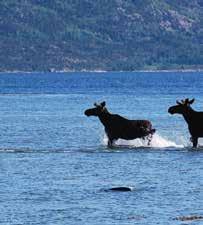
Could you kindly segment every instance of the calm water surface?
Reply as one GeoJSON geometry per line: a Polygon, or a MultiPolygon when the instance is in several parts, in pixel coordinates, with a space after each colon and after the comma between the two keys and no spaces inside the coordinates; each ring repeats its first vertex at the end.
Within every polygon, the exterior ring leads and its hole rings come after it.
{"type": "MultiPolygon", "coordinates": [[[[81,225],[154,224],[183,224],[174,218],[181,216],[198,215],[203,217],[203,147],[199,147],[198,151],[193,150],[189,141],[189,135],[186,124],[181,116],[167,114],[168,107],[175,104],[176,99],[189,98],[195,98],[194,109],[203,111],[203,73],[78,73],[52,74],[0,74],[0,198],[0,225],[21,224],[81,225]],[[128,142],[119,140],[112,151],[107,148],[103,128],[97,118],[88,118],[84,116],[84,110],[93,106],[93,102],[106,100],[108,110],[133,119],[150,119],[157,130],[151,146],[147,148],[146,143],[137,140],[128,142]],[[106,192],[107,188],[125,186],[132,187],[133,192],[106,192]]],[[[196,220],[185,224],[203,224],[202,220],[196,220]]],[[[203,145],[202,139],[199,145],[203,145]]]]}

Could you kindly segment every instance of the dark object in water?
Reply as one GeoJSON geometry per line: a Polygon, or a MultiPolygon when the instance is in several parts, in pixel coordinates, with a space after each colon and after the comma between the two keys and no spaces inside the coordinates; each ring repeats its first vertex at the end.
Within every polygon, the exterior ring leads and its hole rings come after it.
{"type": "Polygon", "coordinates": [[[184,100],[181,100],[181,102],[177,101],[176,100],[177,105],[173,106],[168,109],[168,112],[171,114],[179,114],[183,115],[184,118],[188,125],[188,128],[191,135],[191,137],[190,139],[193,144],[193,147],[197,148],[198,140],[199,137],[203,137],[203,112],[198,112],[192,109],[191,106],[195,99],[189,100],[188,98],[184,100]]]}
{"type": "Polygon", "coordinates": [[[115,191],[126,192],[134,190],[130,187],[112,187],[114,188],[110,188],[109,191],[115,191]]]}
{"type": "Polygon", "coordinates": [[[203,219],[203,216],[194,215],[192,216],[185,216],[177,217],[176,220],[185,221],[201,220],[203,219]]]}
{"type": "Polygon", "coordinates": [[[108,147],[112,147],[114,141],[115,141],[120,138],[126,140],[130,140],[138,138],[143,138],[143,139],[147,138],[148,142],[148,146],[149,145],[152,139],[153,134],[155,133],[155,129],[152,129],[152,125],[150,121],[146,120],[130,120],[123,117],[119,115],[109,113],[106,107],[105,106],[106,104],[107,103],[103,102],[99,104],[94,104],[95,108],[88,109],[85,111],[85,115],[88,116],[95,116],[99,117],[100,121],[104,125],[106,134],[108,138],[108,147]]]}

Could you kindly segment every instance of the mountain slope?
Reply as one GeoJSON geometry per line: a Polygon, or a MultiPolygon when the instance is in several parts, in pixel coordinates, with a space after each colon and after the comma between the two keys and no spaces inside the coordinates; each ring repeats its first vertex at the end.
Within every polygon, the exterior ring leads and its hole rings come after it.
{"type": "Polygon", "coordinates": [[[191,1],[185,0],[108,0],[72,0],[68,1],[58,0],[2,0],[0,3],[0,71],[12,70],[35,71],[64,70],[125,70],[148,69],[202,68],[203,57],[200,53],[202,52],[202,39],[203,41],[202,17],[203,5],[201,0],[195,0],[191,1]]]}

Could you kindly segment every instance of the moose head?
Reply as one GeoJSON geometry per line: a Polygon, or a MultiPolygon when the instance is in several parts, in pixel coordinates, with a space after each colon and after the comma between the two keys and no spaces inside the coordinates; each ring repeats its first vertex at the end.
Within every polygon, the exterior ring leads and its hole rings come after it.
{"type": "Polygon", "coordinates": [[[194,103],[193,102],[196,100],[194,99],[190,100],[187,98],[184,100],[179,101],[181,102],[177,101],[176,100],[177,105],[173,106],[171,106],[168,110],[169,113],[172,114],[182,114],[186,113],[189,109],[191,109],[190,105],[194,103]]]}
{"type": "Polygon", "coordinates": [[[100,104],[94,103],[94,106],[96,107],[88,109],[84,112],[86,116],[99,116],[103,113],[108,111],[107,110],[105,106],[106,105],[105,101],[101,102],[100,104]]]}

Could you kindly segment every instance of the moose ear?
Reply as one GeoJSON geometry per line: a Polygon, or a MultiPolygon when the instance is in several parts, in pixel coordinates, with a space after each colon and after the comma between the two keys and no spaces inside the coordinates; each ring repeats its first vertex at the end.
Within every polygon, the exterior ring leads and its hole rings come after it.
{"type": "Polygon", "coordinates": [[[189,98],[185,99],[185,104],[191,104],[189,102],[189,98]]]}
{"type": "Polygon", "coordinates": [[[181,104],[183,104],[183,106],[186,102],[186,100],[181,100],[181,104]]]}
{"type": "Polygon", "coordinates": [[[102,107],[105,107],[106,103],[104,100],[101,104],[102,107]]]}
{"type": "Polygon", "coordinates": [[[176,103],[179,105],[181,105],[181,104],[177,99],[176,103]]]}
{"type": "Polygon", "coordinates": [[[192,103],[196,100],[194,98],[187,103],[192,104],[194,104],[192,103]]]}
{"type": "Polygon", "coordinates": [[[95,102],[94,105],[96,107],[99,105],[95,102]]]}

